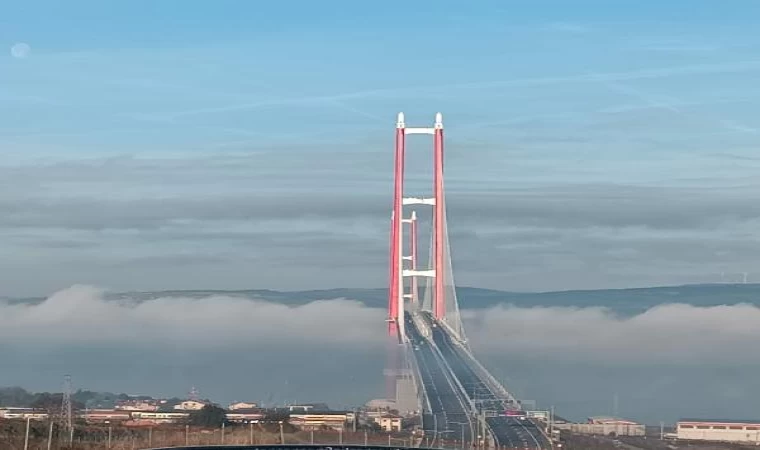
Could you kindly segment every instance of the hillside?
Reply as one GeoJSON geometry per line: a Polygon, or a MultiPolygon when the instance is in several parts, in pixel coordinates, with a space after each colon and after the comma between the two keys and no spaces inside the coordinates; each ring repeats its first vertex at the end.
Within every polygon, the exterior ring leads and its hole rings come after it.
{"type": "MultiPolygon", "coordinates": [[[[501,305],[512,305],[520,307],[558,307],[590,307],[595,306],[606,307],[622,315],[634,315],[661,304],[674,303],[683,303],[700,306],[746,303],[760,306],[760,284],[703,284],[695,285],[618,289],[564,291],[554,292],[522,293],[467,287],[457,288],[461,309],[480,309],[501,305]]],[[[132,292],[107,294],[110,299],[118,300],[127,298],[143,301],[164,297],[181,297],[200,298],[217,295],[232,296],[269,301],[294,306],[302,305],[315,301],[342,298],[357,300],[369,307],[385,308],[387,301],[387,290],[381,289],[338,288],[326,290],[292,291],[252,290],[225,291],[221,290],[185,291],[179,290],[148,292],[132,292]]],[[[40,303],[42,298],[8,300],[14,303],[40,303]]]]}

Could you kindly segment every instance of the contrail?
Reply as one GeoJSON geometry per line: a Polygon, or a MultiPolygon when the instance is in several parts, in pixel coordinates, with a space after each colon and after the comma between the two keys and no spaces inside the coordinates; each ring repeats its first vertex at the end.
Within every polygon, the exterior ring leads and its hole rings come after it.
{"type": "Polygon", "coordinates": [[[387,117],[381,117],[377,115],[369,113],[363,110],[358,109],[338,100],[331,102],[334,106],[349,112],[351,112],[373,120],[373,122],[377,122],[382,123],[383,121],[387,121],[387,117]]]}
{"type": "Polygon", "coordinates": [[[494,81],[481,81],[430,86],[418,86],[402,88],[387,88],[317,96],[305,96],[264,100],[252,102],[178,111],[171,113],[143,115],[143,118],[153,118],[157,120],[166,120],[197,115],[220,113],[255,109],[270,106],[316,104],[341,102],[345,100],[398,95],[402,96],[419,94],[425,92],[497,88],[502,87],[551,85],[550,84],[622,81],[640,79],[653,79],[684,75],[756,71],[760,69],[760,59],[712,64],[689,65],[674,67],[641,69],[632,71],[599,73],[595,75],[584,74],[552,77],[539,77],[494,81]]]}
{"type": "MultiPolygon", "coordinates": [[[[686,104],[679,100],[671,97],[669,102],[664,102],[653,96],[640,90],[624,84],[603,79],[591,73],[594,78],[599,80],[601,84],[608,88],[625,94],[638,99],[644,102],[651,107],[659,109],[664,109],[679,114],[686,114],[674,105],[678,104],[686,104]]],[[[718,125],[728,130],[745,133],[758,134],[760,130],[735,121],[712,117],[705,115],[701,115],[706,119],[717,122],[718,125]]]]}
{"type": "Polygon", "coordinates": [[[605,79],[596,74],[592,73],[590,76],[601,84],[610,89],[630,96],[638,99],[644,102],[651,107],[659,109],[664,109],[673,112],[681,114],[681,110],[674,106],[674,102],[664,102],[644,92],[626,85],[613,81],[605,79]]]}

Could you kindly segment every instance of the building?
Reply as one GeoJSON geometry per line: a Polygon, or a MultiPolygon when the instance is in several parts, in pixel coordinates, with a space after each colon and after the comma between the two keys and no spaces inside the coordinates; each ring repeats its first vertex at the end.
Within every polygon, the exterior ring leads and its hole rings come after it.
{"type": "Polygon", "coordinates": [[[633,421],[616,417],[606,416],[595,416],[587,419],[587,423],[591,424],[612,425],[637,425],[637,423],[633,421]]]}
{"type": "Polygon", "coordinates": [[[288,411],[293,412],[298,412],[321,411],[331,411],[327,404],[323,403],[306,403],[308,404],[289,405],[285,407],[288,411]]]}
{"type": "Polygon", "coordinates": [[[178,404],[173,407],[174,410],[187,411],[197,411],[203,409],[206,405],[206,403],[198,401],[192,400],[188,400],[182,402],[178,404]]]}
{"type": "Polygon", "coordinates": [[[365,405],[364,412],[364,416],[368,419],[374,422],[378,419],[385,415],[398,413],[396,407],[396,403],[394,400],[378,399],[369,401],[365,405]]]}
{"type": "Polygon", "coordinates": [[[226,417],[228,421],[236,423],[255,423],[262,419],[264,415],[260,410],[253,408],[248,409],[235,409],[227,412],[226,417]]]}
{"type": "Polygon", "coordinates": [[[114,409],[118,410],[127,411],[157,411],[159,408],[158,404],[155,402],[139,400],[129,400],[120,402],[115,405],[114,409]]]}
{"type": "Polygon", "coordinates": [[[255,403],[243,402],[237,402],[229,405],[228,409],[231,411],[247,409],[252,409],[257,408],[257,404],[255,403]]]}
{"type": "Polygon", "coordinates": [[[128,411],[122,411],[114,409],[90,409],[92,410],[87,410],[80,416],[90,423],[120,422],[126,421],[131,419],[131,413],[128,411]]]}
{"type": "Polygon", "coordinates": [[[402,427],[402,417],[397,415],[391,414],[386,414],[381,416],[374,419],[375,423],[377,423],[382,429],[384,431],[388,432],[401,431],[402,427]]]}
{"type": "Polygon", "coordinates": [[[189,413],[183,412],[165,412],[143,411],[141,412],[131,412],[131,416],[133,424],[164,424],[177,423],[183,421],[189,417],[189,413]]]}
{"type": "Polygon", "coordinates": [[[304,430],[317,430],[327,428],[337,430],[341,430],[345,429],[347,424],[352,424],[356,418],[354,412],[340,412],[336,411],[318,412],[311,411],[300,413],[290,413],[289,423],[304,430]]]}
{"type": "Polygon", "coordinates": [[[615,417],[599,416],[589,418],[586,423],[562,423],[556,420],[552,426],[557,429],[570,431],[571,433],[591,435],[618,436],[646,436],[646,429],[645,425],[628,420],[615,417]]]}
{"type": "Polygon", "coordinates": [[[760,420],[740,420],[722,419],[718,420],[710,419],[682,419],[677,423],[676,438],[680,440],[694,440],[709,441],[732,442],[748,442],[760,444],[760,420]]]}
{"type": "Polygon", "coordinates": [[[7,419],[22,419],[41,420],[45,420],[49,417],[47,411],[29,408],[11,407],[0,408],[0,418],[7,419]]]}

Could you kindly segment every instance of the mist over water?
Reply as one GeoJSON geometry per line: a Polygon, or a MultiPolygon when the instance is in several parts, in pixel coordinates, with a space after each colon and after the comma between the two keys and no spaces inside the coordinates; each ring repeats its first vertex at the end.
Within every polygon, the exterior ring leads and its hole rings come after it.
{"type": "MultiPolygon", "coordinates": [[[[63,374],[71,373],[77,388],[165,396],[183,396],[195,385],[203,395],[223,404],[237,399],[270,403],[324,401],[334,408],[353,406],[383,395],[385,311],[350,299],[321,300],[289,306],[259,298],[253,299],[221,293],[196,297],[175,293],[153,296],[148,300],[119,296],[118,300],[108,299],[103,291],[90,286],[76,286],[56,293],[40,303],[0,303],[0,385],[18,385],[34,390],[58,390],[63,374]]],[[[752,305],[694,306],[686,304],[664,304],[624,317],[605,307],[516,307],[507,305],[464,311],[466,332],[477,357],[520,398],[537,400],[541,408],[556,406],[558,414],[580,420],[591,415],[616,413],[650,423],[671,422],[682,416],[755,417],[754,406],[760,398],[760,382],[755,375],[760,367],[760,328],[754,326],[760,318],[760,309],[752,305]],[[618,395],[618,410],[613,412],[613,396],[618,395]]]]}

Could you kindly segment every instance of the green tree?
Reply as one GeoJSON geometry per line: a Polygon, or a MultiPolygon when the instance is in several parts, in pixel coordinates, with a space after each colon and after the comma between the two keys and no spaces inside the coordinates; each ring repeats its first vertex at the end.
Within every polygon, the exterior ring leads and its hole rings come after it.
{"type": "Polygon", "coordinates": [[[192,425],[207,427],[220,427],[222,424],[227,422],[226,417],[226,410],[215,405],[208,404],[198,411],[190,414],[189,423],[192,425]]]}
{"type": "MultiPolygon", "coordinates": [[[[35,400],[29,405],[33,408],[45,410],[49,413],[54,414],[59,413],[62,407],[63,393],[51,393],[45,392],[35,394],[35,400]]],[[[76,411],[84,409],[85,405],[78,401],[71,399],[72,411],[76,411]]]]}
{"type": "Polygon", "coordinates": [[[19,387],[10,387],[8,388],[0,388],[0,406],[28,407],[34,400],[34,395],[19,387]]]}

